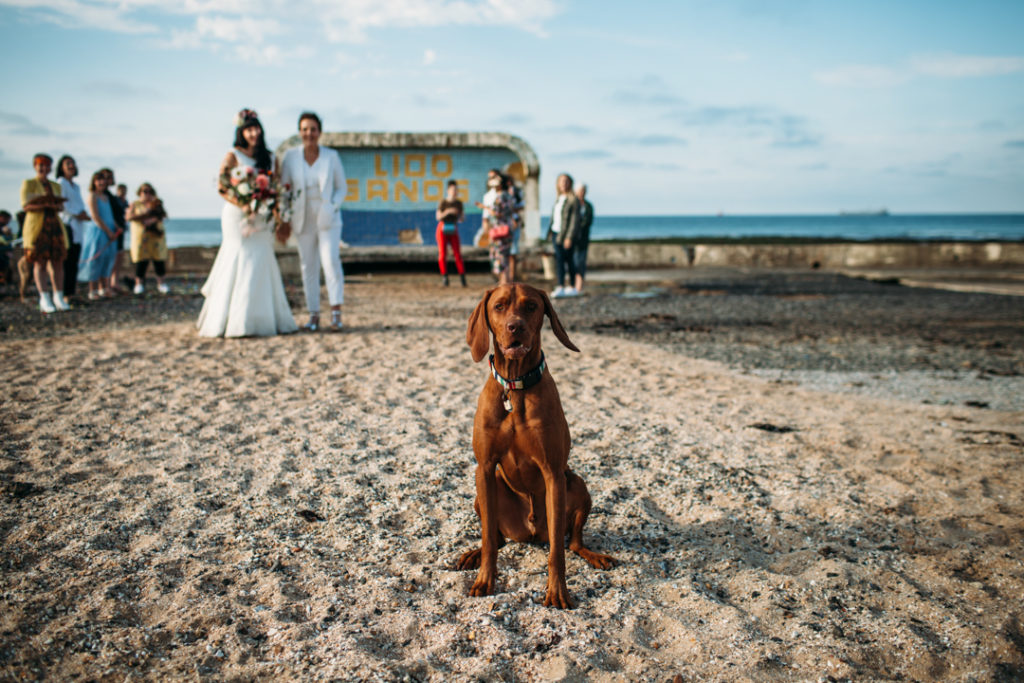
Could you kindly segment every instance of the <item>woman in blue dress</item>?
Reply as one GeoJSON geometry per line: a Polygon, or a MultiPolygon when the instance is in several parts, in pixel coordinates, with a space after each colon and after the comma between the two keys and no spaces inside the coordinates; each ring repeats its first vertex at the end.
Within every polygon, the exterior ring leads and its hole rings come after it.
{"type": "Polygon", "coordinates": [[[107,187],[107,175],[101,172],[93,173],[90,185],[89,209],[92,220],[86,224],[79,265],[78,282],[88,282],[88,299],[93,300],[107,296],[113,296],[113,292],[106,286],[112,269],[117,252],[116,239],[120,231],[114,221],[113,208],[105,191],[107,187]]]}

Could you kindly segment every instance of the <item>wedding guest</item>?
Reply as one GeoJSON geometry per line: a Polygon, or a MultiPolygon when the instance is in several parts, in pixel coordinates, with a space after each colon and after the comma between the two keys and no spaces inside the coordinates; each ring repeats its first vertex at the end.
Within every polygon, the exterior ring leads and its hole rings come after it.
{"type": "Polygon", "coordinates": [[[9,239],[14,239],[15,235],[11,225],[13,218],[12,214],[6,210],[0,210],[0,235],[1,235],[9,239]]]}
{"type": "Polygon", "coordinates": [[[439,252],[439,268],[443,278],[443,286],[449,286],[449,280],[447,272],[446,257],[448,247],[451,247],[456,267],[463,287],[467,286],[457,227],[464,219],[464,208],[462,202],[457,198],[458,192],[458,186],[456,180],[450,180],[447,185],[445,198],[440,202],[435,212],[435,217],[438,221],[436,233],[436,240],[439,252]]]}
{"type": "Polygon", "coordinates": [[[64,262],[64,294],[66,299],[73,297],[76,292],[78,266],[84,237],[85,223],[90,219],[78,185],[73,179],[78,175],[78,167],[73,157],[65,155],[59,159],[56,169],[56,176],[62,190],[62,194],[67,200],[61,218],[67,229],[69,241],[68,254],[64,262]]]}
{"type": "Polygon", "coordinates": [[[509,281],[513,283],[516,279],[516,272],[517,258],[519,251],[519,243],[523,225],[522,211],[525,207],[522,191],[509,174],[504,176],[513,203],[514,215],[513,236],[509,258],[509,281]]]}
{"type": "Polygon", "coordinates": [[[500,174],[491,180],[492,187],[495,191],[493,201],[489,209],[490,241],[490,256],[492,267],[492,272],[497,278],[499,284],[510,284],[509,262],[514,230],[514,201],[508,190],[509,180],[500,174]]]}
{"type": "Polygon", "coordinates": [[[0,279],[4,283],[8,283],[13,282],[13,273],[10,266],[10,254],[13,248],[14,234],[10,227],[12,216],[7,210],[0,210],[0,279]]]}
{"type": "Polygon", "coordinates": [[[573,192],[573,182],[571,176],[563,173],[557,177],[556,186],[558,197],[553,208],[548,234],[553,246],[556,264],[556,287],[552,294],[552,298],[557,298],[576,295],[575,284],[575,266],[572,259],[572,250],[577,238],[579,225],[578,203],[573,192]],[[566,276],[568,276],[568,286],[566,286],[566,276]]]}
{"type": "Polygon", "coordinates": [[[125,219],[125,213],[128,207],[127,195],[127,189],[125,185],[116,185],[114,172],[109,168],[105,168],[101,171],[106,175],[107,185],[106,194],[110,202],[110,206],[113,212],[113,220],[118,230],[114,258],[109,275],[109,286],[108,291],[113,295],[126,293],[119,285],[122,257],[127,229],[127,223],[125,219]],[[111,192],[112,187],[116,192],[111,192]]]}
{"type": "Polygon", "coordinates": [[[127,208],[126,218],[130,223],[131,236],[130,255],[135,268],[135,279],[134,294],[143,294],[145,290],[144,283],[148,264],[152,261],[157,281],[157,289],[162,294],[169,294],[169,288],[164,280],[167,255],[166,236],[163,221],[166,217],[166,212],[152,185],[144,183],[138,188],[137,195],[138,199],[127,208]]]}
{"type": "Polygon", "coordinates": [[[493,204],[494,200],[497,195],[497,188],[500,183],[496,183],[496,180],[500,180],[503,176],[500,170],[493,168],[488,171],[486,184],[487,189],[481,200],[473,204],[482,211],[481,222],[481,227],[474,239],[474,244],[478,246],[486,246],[489,242],[489,238],[486,242],[482,239],[484,235],[489,235],[493,210],[493,204]]]}
{"type": "Polygon", "coordinates": [[[586,200],[587,186],[581,183],[576,190],[576,196],[578,204],[579,218],[579,228],[578,237],[573,248],[572,257],[576,272],[575,279],[575,288],[578,295],[582,293],[586,271],[590,232],[594,217],[592,204],[586,200]]]}
{"type": "Polygon", "coordinates": [[[109,287],[110,275],[115,258],[118,233],[122,231],[116,224],[113,203],[108,188],[108,175],[103,169],[93,174],[90,183],[88,204],[91,220],[86,223],[78,272],[78,282],[88,283],[88,299],[93,300],[114,295],[109,287]]]}
{"type": "Polygon", "coordinates": [[[64,201],[59,184],[48,179],[53,161],[49,155],[38,154],[32,159],[36,176],[23,182],[20,193],[21,202],[26,215],[22,233],[25,258],[32,266],[35,283],[40,294],[40,309],[45,313],[69,310],[63,295],[63,262],[67,254],[68,244],[66,235],[58,214],[63,209],[64,201]],[[44,270],[48,275],[50,290],[44,285],[44,270]]]}
{"type": "Polygon", "coordinates": [[[339,155],[334,149],[318,145],[322,130],[321,120],[314,112],[302,112],[298,124],[302,146],[290,149],[285,153],[282,163],[281,182],[300,191],[290,221],[285,229],[294,232],[297,241],[305,296],[309,319],[303,329],[316,332],[320,325],[320,272],[322,263],[331,314],[331,330],[342,330],[341,308],[344,301],[344,275],[340,255],[342,227],[341,206],[347,193],[345,172],[339,155]]]}

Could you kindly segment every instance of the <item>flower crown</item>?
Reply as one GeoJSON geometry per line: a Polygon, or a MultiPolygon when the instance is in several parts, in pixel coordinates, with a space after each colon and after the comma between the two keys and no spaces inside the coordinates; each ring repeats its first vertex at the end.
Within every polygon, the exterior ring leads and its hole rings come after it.
{"type": "Polygon", "coordinates": [[[248,119],[258,119],[257,113],[251,109],[245,108],[238,112],[234,120],[235,127],[238,128],[242,126],[248,119]]]}

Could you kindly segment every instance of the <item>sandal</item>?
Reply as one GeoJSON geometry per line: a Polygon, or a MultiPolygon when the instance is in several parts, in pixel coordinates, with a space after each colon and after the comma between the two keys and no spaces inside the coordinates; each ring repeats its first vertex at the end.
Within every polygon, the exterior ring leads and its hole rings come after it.
{"type": "Polygon", "coordinates": [[[339,331],[343,329],[343,326],[341,318],[341,310],[333,310],[331,313],[331,328],[336,331],[339,331]]]}
{"type": "Polygon", "coordinates": [[[310,332],[314,332],[318,331],[319,327],[319,314],[311,314],[309,320],[302,328],[304,330],[310,332]]]}

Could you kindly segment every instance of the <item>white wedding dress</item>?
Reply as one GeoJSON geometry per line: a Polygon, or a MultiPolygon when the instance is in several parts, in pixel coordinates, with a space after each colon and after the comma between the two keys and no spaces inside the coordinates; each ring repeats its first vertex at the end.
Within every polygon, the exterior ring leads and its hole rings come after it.
{"type": "MultiPolygon", "coordinates": [[[[274,235],[271,228],[259,215],[247,219],[239,207],[225,201],[221,219],[222,241],[208,278],[201,291],[205,301],[197,322],[199,335],[205,337],[222,337],[266,336],[294,332],[298,329],[288,303],[273,246],[274,235]],[[243,235],[243,227],[252,232],[247,236],[243,235]]],[[[256,161],[237,150],[233,150],[239,164],[255,167],[256,161]]]]}

